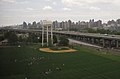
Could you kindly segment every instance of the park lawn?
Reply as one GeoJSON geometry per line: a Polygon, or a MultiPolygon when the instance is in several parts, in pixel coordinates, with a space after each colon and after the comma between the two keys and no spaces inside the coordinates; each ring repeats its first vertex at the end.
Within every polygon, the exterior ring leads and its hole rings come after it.
{"type": "Polygon", "coordinates": [[[38,50],[37,46],[24,46],[24,47],[17,48],[19,47],[0,48],[0,79],[26,79],[24,78],[31,79],[120,79],[120,56],[118,56],[110,54],[104,54],[93,49],[91,49],[80,47],[75,47],[78,51],[74,53],[45,53],[38,50]],[[46,72],[50,71],[48,70],[52,70],[46,75],[45,72],[46,72]],[[57,69],[58,68],[60,69],[57,69]]]}

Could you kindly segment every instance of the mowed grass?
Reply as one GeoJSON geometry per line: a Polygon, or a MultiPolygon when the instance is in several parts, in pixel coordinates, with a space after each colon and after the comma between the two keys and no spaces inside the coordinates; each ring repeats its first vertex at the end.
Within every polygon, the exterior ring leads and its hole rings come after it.
{"type": "Polygon", "coordinates": [[[0,79],[40,79],[120,79],[120,56],[117,56],[109,54],[103,54],[103,52],[99,52],[93,49],[84,48],[80,47],[74,47],[79,51],[72,53],[56,53],[58,54],[52,53],[45,53],[40,51],[35,47],[31,47],[27,46],[29,47],[23,47],[17,48],[19,47],[0,48],[0,79]],[[46,72],[49,72],[47,75],[46,72]]]}

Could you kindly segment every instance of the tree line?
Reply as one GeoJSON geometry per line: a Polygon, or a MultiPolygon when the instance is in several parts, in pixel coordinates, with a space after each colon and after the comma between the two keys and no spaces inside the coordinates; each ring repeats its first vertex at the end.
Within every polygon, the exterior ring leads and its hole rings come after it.
{"type": "MultiPolygon", "coordinates": [[[[8,31],[3,33],[2,34],[1,38],[2,37],[0,40],[1,41],[5,39],[7,39],[10,46],[11,45],[19,45],[19,44],[23,45],[27,45],[35,43],[41,43],[42,41],[42,36],[38,34],[32,33],[23,34],[19,35],[19,33],[16,33],[12,31],[8,31]]],[[[63,46],[68,45],[69,41],[66,37],[59,37],[59,40],[56,35],[53,35],[53,44],[58,43],[60,43],[58,44],[63,46]]],[[[44,42],[47,42],[45,37],[44,42]]],[[[49,42],[51,41],[50,39],[49,42]]]]}

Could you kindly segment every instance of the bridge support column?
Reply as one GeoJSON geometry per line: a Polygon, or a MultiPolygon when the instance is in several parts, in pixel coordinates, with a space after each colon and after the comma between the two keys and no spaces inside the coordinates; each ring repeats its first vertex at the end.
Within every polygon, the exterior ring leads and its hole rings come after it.
{"type": "Polygon", "coordinates": [[[116,48],[119,48],[119,42],[120,41],[116,40],[116,48]]]}
{"type": "Polygon", "coordinates": [[[76,41],[77,40],[77,36],[75,36],[76,41]]]}
{"type": "Polygon", "coordinates": [[[80,37],[81,42],[82,41],[82,37],[80,37]]]}
{"type": "Polygon", "coordinates": [[[94,38],[92,38],[92,44],[94,44],[94,38]]]}
{"type": "Polygon", "coordinates": [[[91,38],[90,39],[89,37],[88,42],[91,43],[91,38]]]}
{"type": "Polygon", "coordinates": [[[83,41],[85,42],[85,37],[83,37],[83,41]]]}
{"type": "Polygon", "coordinates": [[[102,42],[104,48],[105,46],[105,39],[102,39],[102,42]]]}
{"type": "Polygon", "coordinates": [[[109,40],[109,48],[113,47],[111,46],[112,40],[109,40]]]}
{"type": "Polygon", "coordinates": [[[98,45],[100,45],[100,39],[98,39],[98,45]]]}

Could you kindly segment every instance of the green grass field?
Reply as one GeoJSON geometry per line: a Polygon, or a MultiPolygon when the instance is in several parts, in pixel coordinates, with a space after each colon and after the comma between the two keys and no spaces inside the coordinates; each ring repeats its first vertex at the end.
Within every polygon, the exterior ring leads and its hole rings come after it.
{"type": "Polygon", "coordinates": [[[117,56],[109,54],[104,54],[93,49],[89,49],[80,47],[74,47],[79,51],[72,53],[56,53],[58,54],[52,53],[48,53],[40,52],[36,47],[32,47],[28,46],[29,47],[20,47],[22,48],[14,47],[4,48],[0,48],[0,79],[120,79],[120,56],[117,56]]]}

